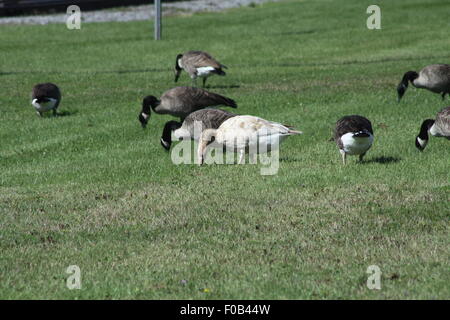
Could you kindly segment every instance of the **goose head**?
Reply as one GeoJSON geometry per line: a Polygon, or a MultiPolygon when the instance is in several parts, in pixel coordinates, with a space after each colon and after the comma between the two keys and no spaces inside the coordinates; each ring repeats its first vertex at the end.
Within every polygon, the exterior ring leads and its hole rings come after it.
{"type": "Polygon", "coordinates": [[[37,96],[33,101],[33,102],[41,104],[39,103],[45,103],[50,101],[51,100],[47,97],[43,96],[37,96]]]}
{"type": "Polygon", "coordinates": [[[428,142],[429,138],[428,132],[433,125],[435,121],[436,120],[430,119],[428,119],[424,121],[423,122],[418,136],[416,136],[415,143],[416,147],[422,152],[425,148],[428,142]]]}
{"type": "Polygon", "coordinates": [[[153,109],[157,106],[158,106],[160,102],[156,97],[152,96],[148,96],[143,99],[142,105],[142,109],[138,117],[138,119],[140,122],[143,128],[145,128],[150,118],[151,113],[151,109],[153,109]]]}
{"type": "Polygon", "coordinates": [[[357,132],[353,134],[353,137],[356,138],[365,138],[370,137],[371,133],[366,129],[364,129],[362,130],[357,132]]]}
{"type": "Polygon", "coordinates": [[[412,82],[419,77],[418,73],[414,71],[409,71],[405,73],[401,81],[397,87],[398,98],[398,102],[400,102],[401,99],[405,93],[407,88],[408,88],[408,81],[412,82]]]}
{"type": "Polygon", "coordinates": [[[162,136],[160,140],[161,144],[165,150],[169,151],[171,146],[172,140],[172,132],[180,128],[183,125],[179,122],[173,121],[168,121],[165,125],[164,127],[162,136]]]}
{"type": "Polygon", "coordinates": [[[174,67],[175,77],[175,82],[177,82],[181,73],[182,69],[179,63],[179,61],[183,56],[182,54],[178,54],[176,58],[175,69],[174,67]]]}

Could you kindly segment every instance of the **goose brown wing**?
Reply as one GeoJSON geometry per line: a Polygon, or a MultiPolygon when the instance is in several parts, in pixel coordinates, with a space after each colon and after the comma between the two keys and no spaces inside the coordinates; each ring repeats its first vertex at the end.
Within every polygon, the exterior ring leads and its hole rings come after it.
{"type": "Polygon", "coordinates": [[[190,66],[194,68],[204,67],[208,67],[210,66],[216,69],[220,69],[224,66],[209,54],[205,52],[201,51],[190,51],[183,55],[183,61],[186,66],[190,66]]]}
{"type": "Polygon", "coordinates": [[[447,107],[443,109],[437,114],[434,126],[439,130],[440,134],[446,137],[450,137],[450,106],[447,107]]]}
{"type": "Polygon", "coordinates": [[[356,132],[364,130],[368,130],[373,135],[373,131],[371,123],[367,118],[357,115],[353,115],[349,116],[346,116],[338,120],[335,127],[334,134],[334,138],[337,143],[340,137],[346,133],[351,132],[356,132]]]}

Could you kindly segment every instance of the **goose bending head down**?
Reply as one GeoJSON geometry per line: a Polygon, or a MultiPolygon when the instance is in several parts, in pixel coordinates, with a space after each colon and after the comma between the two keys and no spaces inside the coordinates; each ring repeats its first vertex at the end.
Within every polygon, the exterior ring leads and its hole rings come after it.
{"type": "Polygon", "coordinates": [[[58,107],[61,100],[61,94],[60,90],[56,84],[50,83],[42,83],[36,84],[33,88],[31,98],[31,103],[39,116],[42,116],[42,113],[48,111],[52,110],[55,117],[57,115],[56,111],[58,107]]]}
{"type": "Polygon", "coordinates": [[[176,140],[192,139],[198,141],[199,138],[202,131],[206,129],[217,129],[225,121],[230,118],[237,116],[238,115],[219,109],[202,109],[189,114],[182,123],[175,121],[169,121],[165,124],[162,136],[160,141],[163,148],[169,151],[172,143],[172,134],[174,135],[176,140]]]}
{"type": "Polygon", "coordinates": [[[285,140],[288,136],[299,134],[303,132],[294,130],[291,127],[257,117],[248,115],[246,116],[235,116],[223,122],[218,129],[208,129],[203,131],[200,137],[197,154],[198,156],[197,160],[199,165],[204,163],[206,153],[208,145],[216,147],[222,147],[228,151],[239,153],[239,164],[243,162],[245,153],[250,153],[252,156],[256,154],[267,152],[278,149],[280,143],[285,140]]]}
{"type": "Polygon", "coordinates": [[[183,54],[178,54],[176,58],[174,71],[175,73],[175,82],[177,82],[183,69],[189,74],[195,85],[197,77],[201,77],[203,80],[203,87],[205,87],[206,79],[212,75],[217,75],[224,76],[227,74],[222,70],[228,68],[219,62],[208,53],[203,51],[189,51],[183,54]]]}
{"type": "Polygon", "coordinates": [[[219,105],[228,106],[233,108],[237,108],[236,102],[232,99],[200,88],[192,87],[176,87],[165,91],[159,100],[154,96],[148,96],[143,99],[141,112],[139,114],[138,118],[143,128],[145,128],[150,118],[150,114],[152,110],[158,114],[168,114],[178,118],[182,121],[190,114],[198,110],[219,105]]]}
{"type": "Polygon", "coordinates": [[[409,81],[415,88],[423,88],[435,93],[441,94],[443,100],[446,94],[450,94],[450,65],[446,64],[434,64],[425,67],[418,72],[414,71],[409,71],[405,73],[401,81],[397,87],[398,101],[400,102],[408,87],[409,81]]]}
{"type": "Polygon", "coordinates": [[[437,115],[435,119],[428,119],[424,120],[421,126],[420,131],[418,136],[416,136],[415,143],[416,147],[422,152],[425,148],[429,139],[429,132],[432,136],[439,137],[444,137],[450,140],[450,105],[440,111],[437,115]]]}
{"type": "Polygon", "coordinates": [[[338,120],[335,127],[333,137],[337,145],[342,156],[342,160],[345,165],[346,161],[346,155],[359,155],[359,160],[362,161],[365,154],[371,148],[374,138],[371,122],[367,118],[357,115],[352,115],[350,116],[345,116],[338,120]]]}

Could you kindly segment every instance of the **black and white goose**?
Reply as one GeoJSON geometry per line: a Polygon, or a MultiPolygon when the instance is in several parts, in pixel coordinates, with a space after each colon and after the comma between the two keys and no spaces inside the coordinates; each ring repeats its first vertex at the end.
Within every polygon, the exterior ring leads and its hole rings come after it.
{"type": "Polygon", "coordinates": [[[208,129],[217,129],[225,121],[238,115],[219,109],[202,109],[189,114],[182,123],[175,121],[168,121],[165,125],[161,139],[161,144],[166,150],[170,150],[172,139],[172,132],[177,140],[183,140],[190,139],[198,141],[203,130],[208,129]]]}
{"type": "Polygon", "coordinates": [[[428,143],[429,137],[428,133],[436,137],[444,137],[450,140],[450,105],[437,113],[436,118],[424,120],[421,126],[419,135],[416,137],[415,142],[416,147],[421,151],[423,151],[428,143]]]}
{"type": "Polygon", "coordinates": [[[37,114],[42,117],[42,113],[53,109],[53,115],[56,116],[56,111],[58,107],[61,100],[61,94],[59,88],[55,84],[51,83],[40,83],[42,84],[37,84],[33,87],[31,100],[32,99],[31,103],[36,110],[37,114]]]}
{"type": "Polygon", "coordinates": [[[142,108],[138,118],[143,128],[145,128],[150,118],[151,110],[158,114],[168,114],[177,117],[182,121],[192,112],[209,107],[222,105],[237,108],[237,105],[235,101],[231,99],[215,93],[209,92],[201,88],[189,87],[176,87],[167,91],[161,96],[159,100],[154,96],[148,96],[143,99],[142,108]]]}
{"type": "Polygon", "coordinates": [[[222,70],[228,68],[219,62],[215,59],[209,54],[205,52],[201,51],[189,51],[183,54],[178,54],[176,58],[175,69],[175,82],[177,82],[183,68],[190,76],[194,83],[196,83],[197,76],[203,78],[203,88],[205,85],[206,81],[209,76],[216,74],[217,75],[224,76],[227,74],[222,70]]]}
{"type": "Polygon", "coordinates": [[[345,164],[347,155],[359,155],[359,160],[361,161],[366,153],[372,145],[374,138],[371,122],[367,118],[357,115],[352,115],[348,116],[345,116],[337,121],[334,132],[334,139],[341,153],[343,162],[345,164]]]}
{"type": "Polygon", "coordinates": [[[446,94],[450,94],[450,65],[446,64],[434,64],[425,67],[418,73],[415,71],[409,71],[405,73],[402,79],[397,88],[398,96],[398,100],[399,102],[405,93],[408,86],[408,82],[412,82],[410,83],[417,88],[423,88],[428,90],[442,95],[442,99],[444,99],[446,94]]]}

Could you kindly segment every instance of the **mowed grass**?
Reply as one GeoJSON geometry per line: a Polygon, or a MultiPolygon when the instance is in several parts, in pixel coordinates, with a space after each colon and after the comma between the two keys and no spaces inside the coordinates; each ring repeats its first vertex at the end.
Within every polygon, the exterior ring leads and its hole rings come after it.
{"type": "MultiPolygon", "coordinates": [[[[404,72],[435,63],[449,63],[449,3],[445,0],[377,1],[382,11],[382,30],[366,29],[366,9],[372,1],[328,1],[304,0],[244,7],[224,12],[164,18],[163,41],[152,41],[152,22],[106,23],[82,24],[82,30],[67,30],[65,23],[42,26],[2,26],[0,60],[1,105],[0,148],[0,299],[446,299],[450,298],[449,251],[449,174],[450,146],[448,140],[433,138],[422,154],[413,146],[422,120],[432,117],[450,101],[425,90],[409,88],[401,103],[397,103],[395,89],[404,72]],[[279,172],[272,176],[261,176],[260,165],[174,165],[159,143],[163,125],[172,117],[153,115],[145,132],[136,121],[142,98],[149,94],[157,95],[174,86],[172,70],[176,54],[193,49],[208,51],[229,67],[227,76],[209,78],[210,90],[234,98],[240,107],[235,111],[291,124],[305,133],[288,139],[281,147],[279,172]],[[375,143],[361,164],[352,156],[344,167],[335,143],[329,141],[335,120],[350,113],[367,116],[374,125],[375,143]],[[38,118],[29,102],[32,85],[48,81],[58,83],[64,95],[58,111],[64,116],[38,118]],[[66,284],[68,265],[80,266],[82,290],[68,290],[66,284]],[[366,285],[369,265],[378,265],[382,271],[381,290],[369,290],[366,285]]],[[[184,72],[179,85],[192,84],[184,72]]]]}

